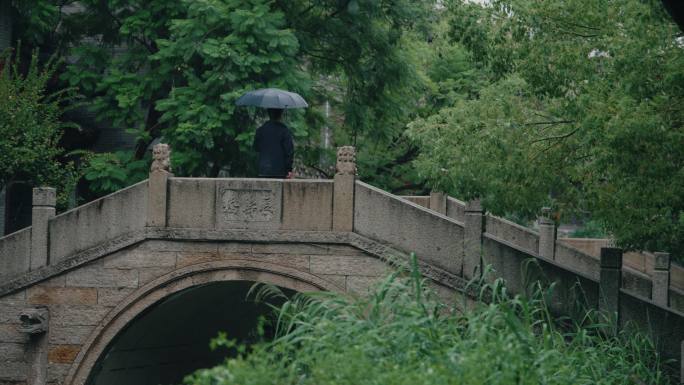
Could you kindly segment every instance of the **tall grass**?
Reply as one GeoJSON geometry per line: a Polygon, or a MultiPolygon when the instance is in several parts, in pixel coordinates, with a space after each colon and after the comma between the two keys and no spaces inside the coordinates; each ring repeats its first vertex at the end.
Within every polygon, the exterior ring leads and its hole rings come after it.
{"type": "MultiPolygon", "coordinates": [[[[638,334],[602,334],[600,325],[587,325],[585,318],[582,326],[553,318],[545,302],[547,294],[540,286],[527,298],[507,295],[500,280],[483,287],[489,301],[462,311],[452,311],[434,295],[414,264],[409,270],[388,275],[366,298],[330,293],[297,295],[275,311],[276,335],[274,340],[257,344],[214,368],[200,370],[185,379],[187,384],[205,385],[252,384],[306,385],[359,384],[397,385],[434,384],[664,384],[669,383],[649,341],[638,334]]],[[[262,286],[257,297],[280,295],[276,288],[262,286]]],[[[215,345],[231,345],[224,337],[214,342],[215,345]]]]}

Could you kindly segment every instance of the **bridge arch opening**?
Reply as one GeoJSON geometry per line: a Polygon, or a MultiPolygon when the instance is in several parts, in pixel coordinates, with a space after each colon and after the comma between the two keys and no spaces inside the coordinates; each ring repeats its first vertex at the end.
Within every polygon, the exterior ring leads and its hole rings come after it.
{"type": "MultiPolygon", "coordinates": [[[[271,309],[264,303],[257,303],[246,298],[254,282],[249,281],[222,281],[191,287],[166,297],[146,310],[127,325],[112,341],[100,356],[90,373],[86,385],[121,385],[180,384],[185,376],[198,369],[215,366],[231,353],[222,348],[212,351],[209,347],[209,341],[221,331],[225,331],[230,339],[235,339],[238,343],[251,344],[260,338],[256,332],[259,317],[267,316],[271,309]]],[[[273,331],[266,327],[263,338],[272,338],[273,331]]],[[[289,297],[295,291],[282,289],[289,297]]],[[[271,303],[278,306],[283,300],[271,303]]]]}
{"type": "Polygon", "coordinates": [[[227,332],[229,337],[248,343],[254,341],[257,318],[265,313],[267,306],[245,300],[250,287],[256,282],[278,286],[289,294],[322,290],[341,291],[339,287],[317,276],[284,266],[255,260],[233,260],[192,265],[169,273],[138,289],[109,313],[84,344],[67,374],[64,385],[137,384],[158,384],[181,383],[183,377],[197,368],[210,367],[225,358],[227,351],[212,353],[209,348],[210,339],[216,336],[219,330],[227,332]],[[209,306],[218,302],[219,306],[209,306]],[[180,369],[173,368],[171,363],[180,369]]]}

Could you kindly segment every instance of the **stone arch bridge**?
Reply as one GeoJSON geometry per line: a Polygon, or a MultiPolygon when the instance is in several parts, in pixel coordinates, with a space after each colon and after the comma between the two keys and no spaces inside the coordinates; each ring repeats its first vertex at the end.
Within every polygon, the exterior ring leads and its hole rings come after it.
{"type": "Polygon", "coordinates": [[[505,278],[512,293],[524,290],[527,259],[535,261],[534,276],[558,283],[553,308],[569,314],[579,298],[585,305],[618,315],[621,326],[629,321],[648,331],[664,356],[679,359],[684,331],[684,315],[672,306],[675,293],[670,286],[667,256],[659,256],[651,273],[643,274],[622,266],[622,251],[605,248],[599,260],[555,240],[553,223],[541,216],[538,233],[483,212],[477,201],[465,203],[439,193],[426,197],[398,197],[355,179],[352,148],[341,148],[335,180],[216,179],[175,177],[164,167],[153,167],[148,180],[55,216],[55,191],[48,188],[34,189],[33,226],[0,239],[0,384],[132,384],[177,382],[189,371],[218,361],[207,348],[208,339],[226,327],[248,342],[250,329],[264,308],[243,299],[252,282],[272,283],[288,291],[347,291],[362,294],[391,268],[388,261],[415,252],[422,270],[438,294],[448,299],[468,297],[465,284],[488,263],[496,276],[505,278]]]}

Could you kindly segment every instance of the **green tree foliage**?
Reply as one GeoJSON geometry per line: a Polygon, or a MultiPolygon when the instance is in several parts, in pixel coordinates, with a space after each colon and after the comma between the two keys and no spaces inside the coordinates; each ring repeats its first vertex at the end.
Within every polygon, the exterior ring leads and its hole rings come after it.
{"type": "Polygon", "coordinates": [[[259,85],[270,85],[305,93],[305,77],[297,67],[296,55],[299,45],[293,33],[285,28],[285,19],[283,13],[271,10],[267,1],[211,1],[203,2],[187,1],[187,18],[172,20],[169,39],[158,39],[159,52],[153,56],[156,64],[155,73],[175,82],[168,96],[158,102],[157,109],[164,114],[160,122],[168,124],[163,134],[177,153],[174,160],[178,162],[183,174],[207,174],[216,176],[222,167],[230,166],[232,175],[244,174],[252,164],[245,155],[250,153],[255,128],[246,110],[235,106],[235,101],[243,94],[259,85]]]}
{"type": "Polygon", "coordinates": [[[69,195],[73,190],[78,176],[72,162],[63,160],[64,152],[58,144],[65,126],[59,121],[63,110],[59,104],[74,100],[70,89],[51,94],[46,91],[48,83],[54,74],[57,65],[53,60],[40,67],[35,51],[25,72],[22,71],[19,61],[12,60],[13,56],[7,51],[0,58],[0,135],[0,189],[5,187],[7,183],[15,180],[27,182],[34,186],[57,186],[59,203],[63,207],[66,203],[69,195]]]}
{"type": "Polygon", "coordinates": [[[576,0],[557,2],[516,0],[494,2],[488,8],[456,1],[447,2],[451,28],[447,33],[450,43],[468,50],[488,84],[478,89],[476,95],[466,95],[432,115],[414,122],[409,133],[423,150],[417,166],[433,185],[462,198],[482,197],[488,209],[497,214],[513,213],[532,219],[542,205],[552,205],[561,217],[587,214],[604,225],[625,247],[676,252],[684,249],[684,110],[684,53],[680,32],[657,1],[604,1],[576,0]]]}
{"type": "Polygon", "coordinates": [[[141,181],[147,178],[149,174],[149,163],[147,158],[139,160],[130,160],[130,154],[126,151],[118,151],[111,153],[106,153],[94,154],[87,151],[79,151],[87,167],[84,171],[84,178],[90,182],[89,187],[90,192],[98,196],[102,196],[114,191],[122,189],[130,185],[131,181],[141,181]]]}
{"type": "MultiPolygon", "coordinates": [[[[336,141],[341,144],[355,142],[359,147],[359,156],[368,176],[384,185],[393,183],[392,168],[398,164],[407,166],[415,151],[401,135],[413,109],[411,101],[419,84],[408,43],[407,32],[427,29],[424,22],[434,1],[318,0],[314,1],[224,0],[180,1],[88,0],[80,2],[84,10],[64,18],[64,35],[75,46],[70,52],[76,60],[62,77],[72,86],[77,86],[92,102],[92,107],[99,117],[135,133],[139,139],[138,148],[129,157],[129,161],[143,160],[146,146],[156,137],[172,144],[176,174],[214,177],[223,169],[234,175],[250,175],[254,161],[249,145],[258,121],[253,110],[234,107],[234,102],[244,91],[270,86],[287,88],[301,93],[315,105],[329,99],[341,120],[324,121],[320,112],[314,109],[288,114],[288,122],[295,130],[299,156],[306,160],[319,160],[318,133],[323,124],[334,126],[336,141]]],[[[95,163],[119,170],[103,169],[101,175],[110,178],[125,171],[125,163],[98,159],[95,163]]]]}
{"type": "MultiPolygon", "coordinates": [[[[247,349],[237,349],[238,355],[213,368],[201,370],[186,378],[185,383],[197,385],[266,384],[393,384],[398,385],[431,384],[586,384],[669,383],[649,341],[637,333],[605,337],[591,324],[562,326],[553,319],[545,303],[548,293],[537,288],[531,297],[510,297],[499,280],[482,291],[491,293],[491,303],[468,307],[466,312],[451,312],[430,290],[415,268],[410,277],[390,276],[363,298],[332,294],[304,295],[287,302],[275,312],[278,337],[274,341],[258,344],[247,349]]],[[[235,347],[223,334],[211,345],[235,347]]]]}

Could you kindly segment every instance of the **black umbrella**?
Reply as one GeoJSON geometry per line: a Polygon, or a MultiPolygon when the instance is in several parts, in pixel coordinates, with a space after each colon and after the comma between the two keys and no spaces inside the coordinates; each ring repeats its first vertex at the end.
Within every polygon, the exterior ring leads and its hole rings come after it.
{"type": "Polygon", "coordinates": [[[262,108],[288,109],[299,108],[304,108],[308,107],[308,104],[299,94],[274,88],[268,88],[248,92],[239,98],[236,102],[236,106],[254,106],[262,108]]]}

